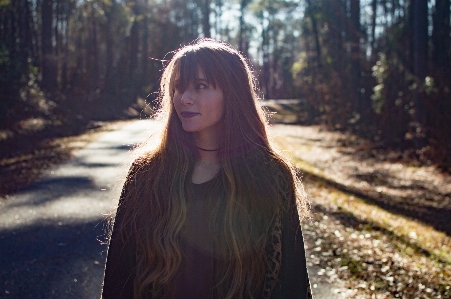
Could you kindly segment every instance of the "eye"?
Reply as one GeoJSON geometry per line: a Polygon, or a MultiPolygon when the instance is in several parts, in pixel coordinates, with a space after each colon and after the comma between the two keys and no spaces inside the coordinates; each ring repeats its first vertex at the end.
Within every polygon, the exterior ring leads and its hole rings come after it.
{"type": "Polygon", "coordinates": [[[196,85],[196,89],[206,89],[208,86],[208,84],[201,82],[203,83],[197,83],[196,85]]]}
{"type": "Polygon", "coordinates": [[[174,91],[180,91],[181,86],[179,85],[181,84],[176,83],[174,86],[174,91]]]}

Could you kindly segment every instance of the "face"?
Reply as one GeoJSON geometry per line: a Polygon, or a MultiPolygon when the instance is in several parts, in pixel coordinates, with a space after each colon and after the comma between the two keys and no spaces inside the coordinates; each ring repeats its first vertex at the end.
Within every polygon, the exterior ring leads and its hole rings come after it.
{"type": "Polygon", "coordinates": [[[176,87],[173,98],[173,105],[185,131],[195,133],[199,135],[212,134],[216,136],[220,133],[221,125],[221,121],[224,115],[224,99],[222,90],[216,83],[216,87],[208,83],[205,76],[199,68],[197,76],[197,81],[190,83],[185,90],[180,90],[176,87]]]}

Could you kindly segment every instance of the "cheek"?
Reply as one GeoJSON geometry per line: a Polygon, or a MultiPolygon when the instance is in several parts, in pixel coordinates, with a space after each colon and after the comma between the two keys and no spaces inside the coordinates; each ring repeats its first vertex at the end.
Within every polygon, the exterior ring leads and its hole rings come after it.
{"type": "Polygon", "coordinates": [[[177,119],[181,120],[179,114],[181,110],[180,104],[177,104],[179,103],[173,101],[172,103],[172,107],[170,113],[172,115],[177,119]]]}
{"type": "Polygon", "coordinates": [[[177,110],[178,110],[180,106],[180,98],[176,96],[173,96],[172,100],[172,104],[176,111],[177,110]]]}
{"type": "Polygon", "coordinates": [[[225,112],[225,106],[223,101],[215,101],[208,109],[213,117],[217,120],[221,120],[224,116],[225,112]]]}
{"type": "Polygon", "coordinates": [[[225,102],[223,100],[220,107],[221,118],[224,118],[226,110],[225,106],[225,102]]]}
{"type": "Polygon", "coordinates": [[[222,118],[224,117],[226,109],[225,106],[225,102],[224,97],[222,92],[218,97],[217,105],[216,110],[217,108],[218,113],[221,117],[222,118]]]}

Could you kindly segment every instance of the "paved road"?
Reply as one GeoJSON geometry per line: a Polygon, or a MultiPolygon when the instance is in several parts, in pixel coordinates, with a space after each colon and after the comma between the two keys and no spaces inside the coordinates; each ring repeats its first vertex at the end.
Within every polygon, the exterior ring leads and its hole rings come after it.
{"type": "MultiPolygon", "coordinates": [[[[106,246],[101,244],[104,237],[104,215],[110,212],[117,202],[119,192],[128,164],[131,160],[130,149],[133,145],[142,141],[155,129],[155,122],[147,121],[131,121],[119,130],[103,134],[99,139],[76,153],[71,160],[50,170],[40,181],[10,197],[0,204],[0,298],[17,299],[38,298],[78,299],[99,298],[103,276],[106,246]]],[[[317,284],[316,299],[332,299],[339,298],[330,291],[332,287],[311,276],[312,284],[317,284]]],[[[312,269],[312,275],[318,269],[312,269]]]]}
{"type": "Polygon", "coordinates": [[[106,133],[99,139],[76,153],[73,159],[51,170],[40,181],[9,198],[0,205],[0,298],[78,298],[99,298],[103,274],[106,246],[101,244],[104,232],[104,215],[109,212],[117,202],[118,196],[117,186],[121,184],[121,179],[126,173],[126,161],[130,160],[130,147],[134,144],[143,141],[154,123],[150,121],[136,121],[128,124],[120,130],[106,133]]]}

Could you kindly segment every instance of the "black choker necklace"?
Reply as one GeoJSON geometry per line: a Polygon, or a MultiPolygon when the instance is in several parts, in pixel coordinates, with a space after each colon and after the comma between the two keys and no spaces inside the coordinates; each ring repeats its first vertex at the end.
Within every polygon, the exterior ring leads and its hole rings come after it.
{"type": "Polygon", "coordinates": [[[215,151],[219,151],[221,149],[207,149],[201,148],[197,146],[196,147],[196,148],[203,151],[207,151],[211,152],[215,151]]]}

